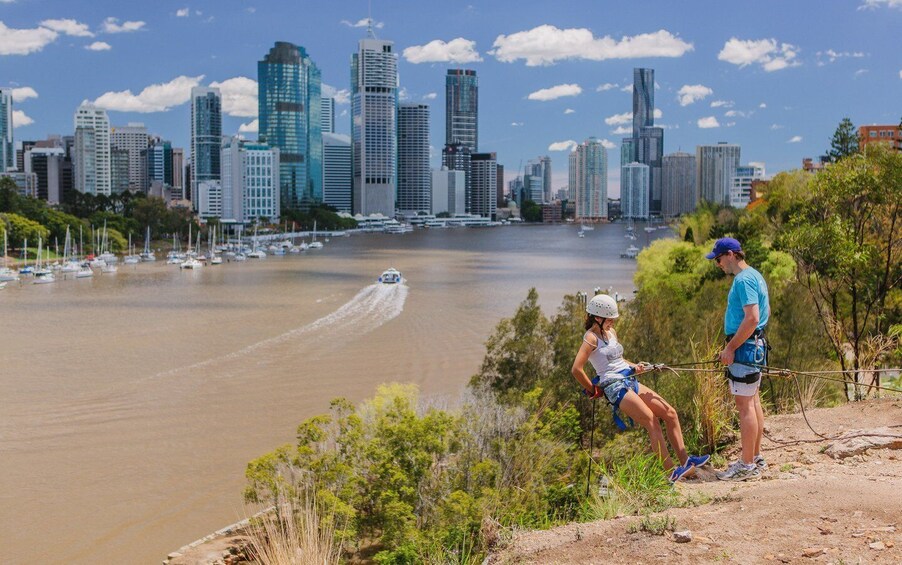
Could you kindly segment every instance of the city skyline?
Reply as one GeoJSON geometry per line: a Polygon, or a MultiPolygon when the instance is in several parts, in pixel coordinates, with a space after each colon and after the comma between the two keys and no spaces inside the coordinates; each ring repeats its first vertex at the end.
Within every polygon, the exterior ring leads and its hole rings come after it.
{"type": "MultiPolygon", "coordinates": [[[[554,191],[567,184],[567,154],[574,145],[593,135],[606,143],[613,161],[631,123],[632,69],[655,68],[655,124],[667,129],[664,153],[693,152],[695,147],[724,141],[742,146],[745,161],[765,162],[769,174],[801,166],[801,158],[824,154],[837,123],[847,115],[858,125],[899,122],[902,66],[892,52],[894,32],[902,22],[902,5],[897,1],[859,0],[833,5],[786,5],[774,2],[718,9],[717,21],[737,21],[736,27],[719,24],[701,8],[661,4],[638,6],[574,2],[559,13],[529,9],[530,3],[476,3],[449,10],[444,4],[397,2],[373,5],[373,30],[379,38],[393,42],[398,56],[401,102],[430,104],[431,167],[439,167],[444,137],[444,82],[449,68],[474,69],[480,77],[480,145],[497,154],[509,180],[521,172],[517,164],[537,155],[551,155],[554,191]],[[442,20],[429,16],[441,8],[442,20]]],[[[106,2],[82,5],[51,1],[36,4],[20,0],[0,4],[0,58],[6,65],[4,89],[14,90],[15,141],[45,139],[49,134],[72,135],[71,116],[84,99],[106,110],[113,128],[143,121],[150,133],[172,141],[172,147],[189,147],[190,89],[195,86],[217,87],[223,92],[223,136],[238,133],[256,140],[257,89],[256,62],[276,41],[289,41],[305,48],[322,72],[324,94],[336,97],[336,132],[350,134],[348,64],[359,40],[366,36],[367,3],[317,4],[310,2],[223,7],[207,2],[158,6],[127,6],[106,2]]],[[[612,197],[619,193],[619,167],[608,168],[612,197]]]]}

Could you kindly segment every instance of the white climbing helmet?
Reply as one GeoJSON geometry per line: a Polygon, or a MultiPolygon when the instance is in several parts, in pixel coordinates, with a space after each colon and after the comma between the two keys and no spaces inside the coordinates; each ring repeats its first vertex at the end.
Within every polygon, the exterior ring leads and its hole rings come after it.
{"type": "Polygon", "coordinates": [[[618,307],[613,297],[606,294],[600,294],[593,297],[588,303],[586,307],[586,312],[591,315],[608,319],[615,319],[619,317],[618,307]]]}

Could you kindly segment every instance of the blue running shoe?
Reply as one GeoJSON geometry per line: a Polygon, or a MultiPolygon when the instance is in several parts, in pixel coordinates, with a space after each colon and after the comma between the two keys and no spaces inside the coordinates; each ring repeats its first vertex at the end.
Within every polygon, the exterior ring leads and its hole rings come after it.
{"type": "Polygon", "coordinates": [[[710,459],[710,455],[698,455],[696,456],[689,456],[686,463],[687,466],[700,467],[704,466],[708,463],[710,459]]]}
{"type": "Polygon", "coordinates": [[[687,475],[693,468],[691,465],[687,464],[688,465],[683,465],[674,467],[670,475],[669,480],[671,483],[675,483],[687,475]]]}

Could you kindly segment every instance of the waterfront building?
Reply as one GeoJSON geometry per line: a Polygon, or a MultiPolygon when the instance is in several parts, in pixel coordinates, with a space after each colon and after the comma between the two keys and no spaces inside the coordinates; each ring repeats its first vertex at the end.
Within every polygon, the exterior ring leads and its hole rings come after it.
{"type": "Polygon", "coordinates": [[[389,217],[394,216],[396,208],[397,180],[397,113],[398,91],[397,56],[394,51],[393,42],[376,39],[370,32],[370,37],[359,41],[357,53],[352,54],[351,65],[351,110],[353,197],[353,211],[366,216],[377,212],[389,217]]]}
{"type": "Polygon", "coordinates": [[[198,187],[195,201],[197,205],[198,214],[202,219],[223,218],[222,184],[220,180],[207,180],[201,182],[198,187]]]}
{"type": "Polygon", "coordinates": [[[508,185],[510,198],[522,206],[523,201],[525,200],[524,196],[525,196],[523,179],[519,176],[509,181],[508,185]]]}
{"type": "Polygon", "coordinates": [[[59,137],[49,139],[45,142],[36,142],[25,154],[23,158],[23,168],[25,173],[35,173],[35,197],[46,201],[50,204],[60,204],[63,194],[63,178],[64,164],[66,160],[65,151],[59,137]]]}
{"type": "Polygon", "coordinates": [[[10,178],[15,183],[18,194],[23,197],[28,197],[37,198],[37,188],[38,182],[36,173],[30,173],[19,171],[12,170],[4,172],[0,172],[0,178],[10,178]]]}
{"type": "Polygon", "coordinates": [[[621,214],[625,218],[645,220],[649,218],[649,192],[648,188],[649,178],[649,167],[641,163],[635,162],[622,167],[621,186],[621,214]]]}
{"type": "Polygon", "coordinates": [[[323,171],[321,73],[303,47],[286,42],[277,42],[262,60],[258,62],[259,140],[280,151],[280,175],[282,203],[287,209],[306,210],[323,199],[323,171]]]}
{"type": "Polygon", "coordinates": [[[452,216],[465,213],[466,175],[462,170],[452,170],[442,166],[441,170],[432,170],[432,181],[431,214],[437,215],[446,212],[452,216]]]}
{"type": "Polygon", "coordinates": [[[504,166],[500,164],[497,164],[497,175],[496,188],[497,202],[496,207],[500,209],[505,207],[506,203],[504,193],[504,166]]]}
{"type": "Polygon", "coordinates": [[[332,97],[327,97],[323,96],[321,99],[321,109],[320,113],[321,129],[322,134],[330,133],[335,133],[335,99],[332,97]]]}
{"type": "Polygon", "coordinates": [[[465,191],[465,201],[463,213],[469,213],[470,209],[472,192],[470,188],[471,178],[471,168],[472,152],[469,146],[461,143],[454,143],[444,146],[442,153],[442,166],[449,170],[464,171],[465,182],[467,187],[465,191]]]}
{"type": "MultiPolygon", "coordinates": [[[[111,170],[111,192],[114,194],[120,194],[130,189],[129,185],[130,171],[130,158],[129,151],[125,149],[121,149],[115,146],[111,146],[110,156],[111,170]]],[[[146,191],[146,186],[142,191],[146,191]]]]}
{"type": "Polygon", "coordinates": [[[634,68],[634,75],[632,109],[632,136],[624,139],[621,148],[621,168],[636,161],[649,166],[649,205],[651,214],[660,214],[662,207],[662,164],[664,141],[663,128],[654,126],[654,69],[642,68],[634,68]]]}
{"type": "Polygon", "coordinates": [[[172,148],[172,187],[171,194],[174,201],[186,199],[184,185],[184,148],[172,148]]]}
{"type": "Polygon", "coordinates": [[[495,219],[497,209],[496,204],[497,160],[496,153],[473,153],[471,157],[471,182],[467,184],[471,192],[469,213],[487,218],[495,219]]]}
{"type": "Polygon", "coordinates": [[[869,144],[879,143],[883,143],[898,150],[902,150],[902,127],[898,124],[893,124],[889,125],[870,125],[860,126],[859,131],[859,143],[860,147],[864,147],[869,144]]]}
{"type": "Polygon", "coordinates": [[[253,223],[262,218],[272,221],[277,221],[281,214],[280,181],[280,149],[258,142],[248,142],[240,139],[236,136],[226,141],[221,148],[222,175],[221,180],[221,216],[224,221],[243,223],[253,223]]]}
{"type": "MultiPolygon", "coordinates": [[[[148,185],[146,175],[147,169],[146,164],[142,159],[142,153],[149,145],[149,136],[145,124],[138,122],[130,122],[125,126],[116,126],[111,129],[111,148],[127,151],[128,158],[127,189],[134,192],[146,192],[148,185]]],[[[114,183],[121,190],[121,179],[114,183]]],[[[120,154],[116,159],[122,159],[120,154]]],[[[122,163],[117,163],[118,167],[122,163]]]]}
{"type": "Polygon", "coordinates": [[[550,172],[546,176],[546,163],[550,171],[550,159],[546,162],[544,157],[528,161],[524,169],[523,182],[523,190],[526,198],[538,204],[540,204],[545,201],[546,193],[546,178],[550,184],[550,172]]]}
{"type": "Polygon", "coordinates": [[[398,110],[398,183],[396,208],[403,214],[421,212],[428,212],[431,208],[431,183],[432,177],[429,162],[429,106],[424,104],[400,104],[398,110]]]}
{"type": "Polygon", "coordinates": [[[662,215],[669,217],[674,217],[694,211],[698,201],[696,181],[696,159],[695,155],[683,152],[676,152],[664,156],[662,162],[662,215]]]}
{"type": "Polygon", "coordinates": [[[13,120],[13,104],[12,89],[8,88],[0,88],[0,172],[14,170],[16,165],[15,161],[16,157],[14,146],[14,142],[13,131],[14,127],[13,120]]]}
{"type": "Polygon", "coordinates": [[[539,158],[543,168],[543,177],[544,199],[545,202],[549,202],[553,200],[552,174],[551,161],[550,156],[544,156],[539,158]]]}
{"type": "Polygon", "coordinates": [[[448,69],[446,76],[446,86],[445,90],[446,98],[446,146],[457,143],[466,145],[472,153],[478,152],[478,79],[475,70],[457,69],[448,69]]]}
{"type": "Polygon", "coordinates": [[[191,91],[191,139],[190,186],[197,186],[202,180],[219,180],[221,173],[222,114],[220,89],[211,87],[194,87],[191,91]]]}
{"type": "Polygon", "coordinates": [[[350,213],[352,209],[351,143],[349,136],[340,134],[323,133],[323,202],[327,205],[331,206],[340,211],[350,213]]]}
{"type": "Polygon", "coordinates": [[[752,162],[747,165],[737,167],[736,172],[731,178],[729,197],[730,205],[735,208],[744,208],[754,199],[753,184],[757,181],[761,181],[765,179],[765,167],[764,163],[756,162],[752,162]]]}
{"type": "Polygon", "coordinates": [[[171,143],[154,137],[146,149],[142,153],[146,167],[146,177],[149,184],[155,181],[159,182],[171,190],[173,183],[173,163],[171,143]]]}
{"type": "Polygon", "coordinates": [[[568,185],[572,191],[575,204],[575,220],[597,221],[608,217],[607,206],[608,193],[607,188],[607,150],[597,138],[591,137],[575,148],[569,155],[569,168],[568,185]]]}
{"type": "Polygon", "coordinates": [[[74,189],[79,192],[89,194],[110,196],[111,192],[110,135],[110,123],[106,112],[85,101],[77,110],[74,117],[75,135],[74,182],[74,189]]]}
{"type": "Polygon", "coordinates": [[[696,183],[699,199],[721,205],[729,205],[731,179],[735,174],[740,162],[740,146],[722,141],[715,145],[704,145],[696,147],[696,183]]]}

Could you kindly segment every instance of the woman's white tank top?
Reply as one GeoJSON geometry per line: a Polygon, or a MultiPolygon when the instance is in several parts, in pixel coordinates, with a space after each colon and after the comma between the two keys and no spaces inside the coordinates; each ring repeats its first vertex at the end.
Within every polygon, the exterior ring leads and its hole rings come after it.
{"type": "MultiPolygon", "coordinates": [[[[589,360],[596,372],[601,378],[601,382],[614,378],[624,378],[620,371],[631,368],[623,358],[623,347],[619,342],[615,334],[610,331],[607,342],[596,334],[597,342],[597,347],[589,354],[589,360]]],[[[591,332],[587,332],[583,339],[586,339],[591,332]]]]}

